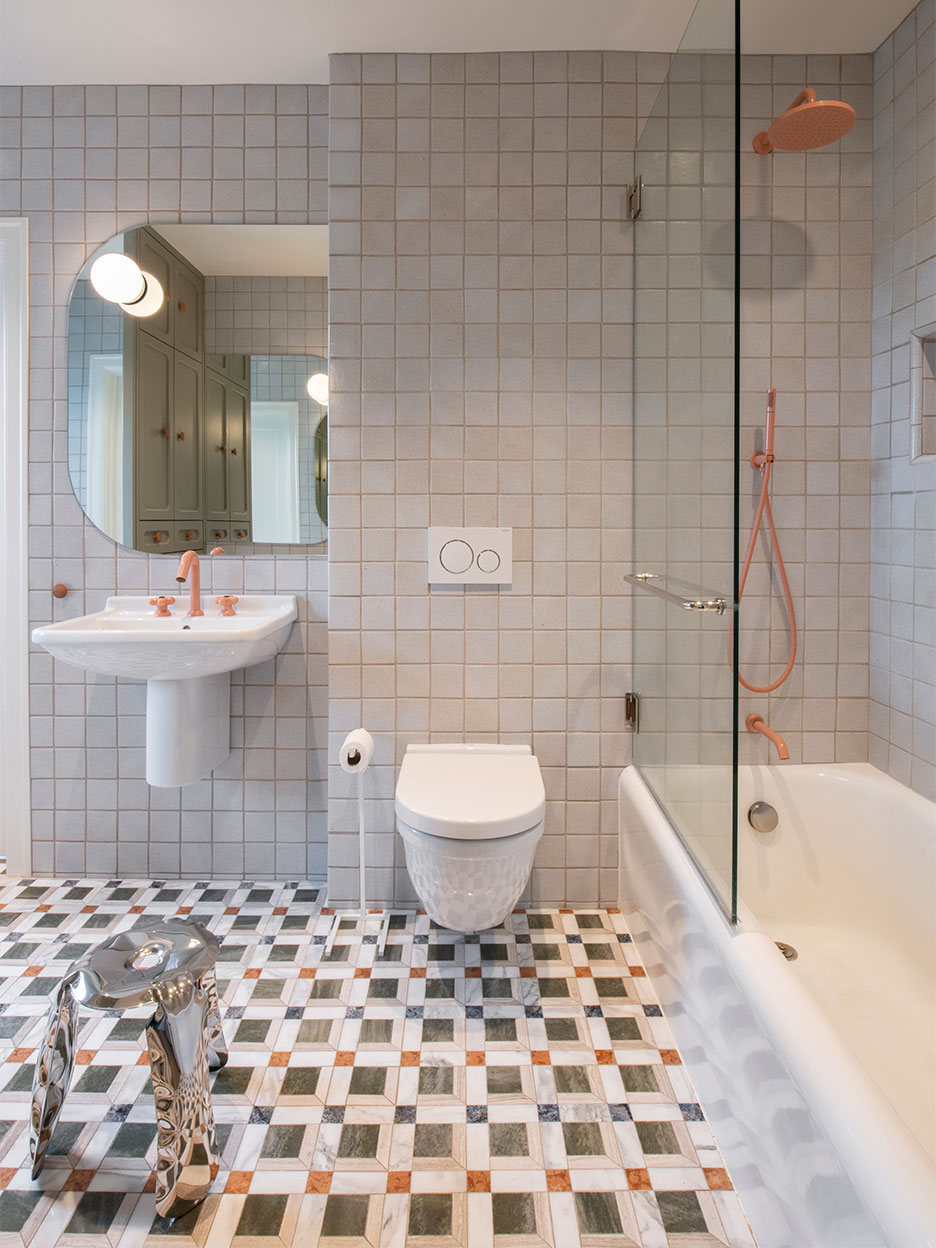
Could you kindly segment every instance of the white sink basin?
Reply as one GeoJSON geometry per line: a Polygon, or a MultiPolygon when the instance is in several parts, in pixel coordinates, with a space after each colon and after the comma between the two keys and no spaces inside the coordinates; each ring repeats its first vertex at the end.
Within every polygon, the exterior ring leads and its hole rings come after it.
{"type": "Polygon", "coordinates": [[[235,616],[222,617],[211,596],[203,597],[204,617],[187,617],[188,594],[178,596],[170,617],[157,617],[148,597],[110,597],[103,611],[33,629],[32,640],[63,661],[98,674],[146,680],[147,684],[146,737],[146,779],[154,787],[177,787],[197,782],[223,763],[230,753],[230,672],[272,659],[284,646],[298,611],[294,595],[245,595],[239,598],[235,616]]]}
{"type": "Polygon", "coordinates": [[[108,598],[105,610],[33,629],[32,639],[62,661],[99,674],[149,680],[183,680],[229,672],[269,660],[283,648],[298,610],[294,595],[245,595],[239,598],[234,617],[222,617],[211,597],[203,598],[204,617],[187,617],[188,594],[178,597],[169,618],[157,618],[148,597],[121,596],[108,598]]]}

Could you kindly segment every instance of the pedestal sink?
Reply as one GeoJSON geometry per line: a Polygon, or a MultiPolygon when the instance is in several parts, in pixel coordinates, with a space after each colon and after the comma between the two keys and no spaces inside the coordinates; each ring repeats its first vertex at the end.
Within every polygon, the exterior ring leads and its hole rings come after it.
{"type": "Polygon", "coordinates": [[[33,629],[32,640],[63,661],[93,673],[147,680],[146,733],[146,779],[151,786],[174,787],[201,780],[226,759],[230,751],[230,672],[269,660],[284,647],[298,610],[294,595],[246,595],[239,598],[236,616],[221,616],[214,605],[202,617],[188,617],[178,601],[172,616],[156,618],[149,597],[121,596],[109,598],[103,611],[33,629]]]}

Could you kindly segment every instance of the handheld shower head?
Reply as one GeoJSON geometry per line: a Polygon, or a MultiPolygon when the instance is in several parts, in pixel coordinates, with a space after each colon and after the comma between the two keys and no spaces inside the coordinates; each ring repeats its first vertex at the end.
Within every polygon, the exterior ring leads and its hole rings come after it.
{"type": "Polygon", "coordinates": [[[838,140],[848,133],[854,124],[855,116],[853,107],[845,102],[833,100],[817,100],[813,90],[808,88],[799,94],[787,110],[773,121],[767,131],[759,133],[753,141],[754,150],[760,154],[767,154],[774,150],[802,151],[824,146],[838,140]]]}

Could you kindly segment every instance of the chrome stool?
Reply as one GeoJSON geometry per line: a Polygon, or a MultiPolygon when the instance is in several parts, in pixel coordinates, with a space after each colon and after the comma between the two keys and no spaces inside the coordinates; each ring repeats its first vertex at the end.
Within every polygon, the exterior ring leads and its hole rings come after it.
{"type": "Polygon", "coordinates": [[[214,969],[219,949],[218,939],[199,922],[174,917],[125,931],[92,948],[68,969],[51,1005],[34,1075],[30,1119],[30,1150],[33,1180],[40,1173],[55,1125],[64,1104],[74,1066],[79,1009],[118,1010],[153,1005],[156,1010],[146,1026],[157,1124],[156,1210],[161,1217],[179,1217],[205,1198],[220,1167],[207,1072],[225,1066],[228,1055],[221,1024],[214,969]]]}

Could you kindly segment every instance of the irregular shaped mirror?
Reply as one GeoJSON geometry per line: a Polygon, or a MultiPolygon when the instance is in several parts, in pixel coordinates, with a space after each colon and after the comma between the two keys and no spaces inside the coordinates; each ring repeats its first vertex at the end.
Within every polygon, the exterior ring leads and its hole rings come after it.
{"type": "Polygon", "coordinates": [[[228,553],[325,553],[327,534],[327,226],[197,226],[146,225],[117,235],[91,256],[75,282],[69,306],[68,462],[73,489],[89,520],[116,541],[139,550],[170,553],[222,544],[228,553]]]}

